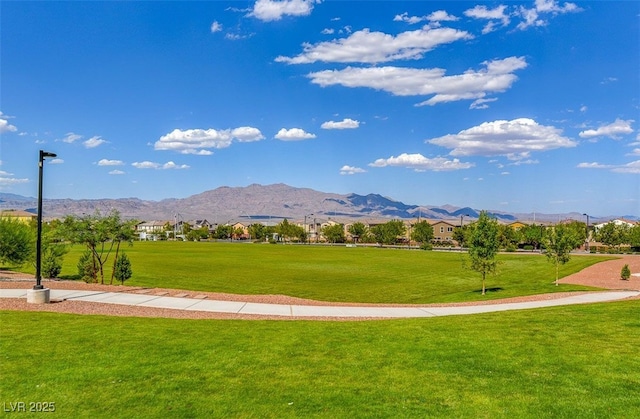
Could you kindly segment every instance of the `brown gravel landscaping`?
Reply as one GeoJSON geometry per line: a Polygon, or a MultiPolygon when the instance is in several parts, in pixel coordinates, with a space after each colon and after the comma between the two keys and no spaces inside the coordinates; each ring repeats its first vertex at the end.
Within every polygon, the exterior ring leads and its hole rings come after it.
{"type": "MultiPolygon", "coordinates": [[[[27,303],[26,299],[0,298],[0,310],[16,310],[122,316],[200,319],[223,319],[332,320],[356,320],[353,318],[344,319],[338,318],[305,318],[204,312],[166,309],[67,300],[40,305],[27,303]]],[[[43,280],[43,285],[50,289],[87,290],[110,292],[142,293],[150,295],[182,296],[186,298],[278,304],[295,305],[369,306],[402,307],[410,306],[431,307],[495,304],[499,300],[491,300],[480,302],[416,305],[364,304],[350,303],[330,303],[279,295],[242,295],[171,289],[147,288],[113,285],[87,284],[79,281],[43,280]]],[[[561,279],[560,283],[578,284],[613,290],[640,290],[640,255],[634,255],[595,264],[577,273],[561,279]],[[625,281],[620,279],[620,272],[624,264],[628,264],[632,273],[631,280],[625,281]]],[[[35,280],[32,276],[8,271],[0,271],[0,288],[9,289],[31,289],[35,280]]],[[[577,292],[547,294],[500,299],[500,303],[521,302],[558,299],[577,292]]],[[[368,318],[360,318],[359,320],[368,320],[368,318]]]]}

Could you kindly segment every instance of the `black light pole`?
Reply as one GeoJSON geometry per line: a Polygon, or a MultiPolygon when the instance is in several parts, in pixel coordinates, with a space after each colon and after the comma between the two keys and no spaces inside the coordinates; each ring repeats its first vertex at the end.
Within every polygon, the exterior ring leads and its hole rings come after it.
{"type": "Polygon", "coordinates": [[[44,288],[41,284],[41,260],[42,228],[42,212],[43,168],[44,159],[49,157],[54,158],[58,156],[54,153],[48,152],[41,150],[39,152],[39,173],[38,196],[37,226],[37,237],[36,260],[36,284],[33,289],[39,290],[44,288]]]}
{"type": "Polygon", "coordinates": [[[589,215],[585,213],[582,214],[587,217],[586,234],[586,251],[588,252],[590,251],[589,246],[590,241],[589,238],[589,215]]]}

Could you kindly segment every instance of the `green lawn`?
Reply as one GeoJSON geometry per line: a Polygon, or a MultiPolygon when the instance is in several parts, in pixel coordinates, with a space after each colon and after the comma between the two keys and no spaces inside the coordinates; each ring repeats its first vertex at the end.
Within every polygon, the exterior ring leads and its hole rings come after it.
{"type": "Polygon", "coordinates": [[[89,316],[25,312],[0,311],[0,393],[5,404],[18,401],[55,402],[58,417],[177,417],[339,417],[462,417],[511,418],[544,417],[577,418],[640,417],[640,339],[639,300],[633,301],[440,318],[353,322],[183,320],[89,316]]]}
{"type": "MultiPolygon", "coordinates": [[[[563,291],[589,289],[583,286],[569,285],[553,286],[555,270],[543,255],[502,254],[499,275],[488,278],[487,287],[490,291],[486,297],[481,296],[481,282],[479,274],[464,268],[463,263],[466,254],[458,252],[427,252],[423,251],[339,246],[335,247],[238,243],[150,242],[137,242],[131,247],[125,247],[133,266],[134,276],[125,284],[133,286],[157,287],[245,294],[281,294],[326,301],[341,301],[383,303],[420,303],[470,301],[563,291]]],[[[561,275],[568,275],[607,258],[600,256],[574,256],[569,263],[561,268],[561,275]]],[[[74,277],[77,270],[75,266],[84,247],[75,245],[66,258],[61,277],[74,277]]]]}

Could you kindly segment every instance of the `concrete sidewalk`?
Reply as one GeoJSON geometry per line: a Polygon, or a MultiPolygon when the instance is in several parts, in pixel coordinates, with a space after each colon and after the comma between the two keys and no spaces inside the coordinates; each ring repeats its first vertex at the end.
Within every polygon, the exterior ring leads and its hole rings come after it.
{"type": "MultiPolygon", "coordinates": [[[[413,318],[472,314],[578,304],[613,301],[620,300],[640,295],[640,291],[619,291],[593,292],[550,300],[545,300],[515,303],[500,303],[481,305],[438,307],[397,307],[373,306],[332,306],[328,303],[320,306],[302,305],[285,305],[186,298],[116,292],[86,291],[51,289],[50,296],[52,301],[74,300],[79,301],[181,310],[241,314],[292,317],[360,318],[413,318]]],[[[0,298],[26,298],[27,289],[0,289],[0,298]]]]}

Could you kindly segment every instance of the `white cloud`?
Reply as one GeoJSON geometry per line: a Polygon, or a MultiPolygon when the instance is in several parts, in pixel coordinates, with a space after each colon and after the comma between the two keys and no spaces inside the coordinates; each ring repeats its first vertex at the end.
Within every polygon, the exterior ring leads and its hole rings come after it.
{"type": "Polygon", "coordinates": [[[528,158],[531,152],[541,152],[559,148],[575,147],[577,143],[568,138],[561,135],[562,130],[551,126],[539,125],[536,121],[526,118],[520,118],[509,121],[501,120],[486,122],[474,127],[461,131],[457,134],[451,134],[427,140],[426,142],[451,149],[450,156],[505,156],[512,160],[522,160],[528,158]]]}
{"type": "Polygon", "coordinates": [[[55,158],[51,160],[48,162],[51,164],[63,164],[64,162],[64,160],[60,158],[55,158]]]}
{"type": "Polygon", "coordinates": [[[70,132],[64,135],[66,136],[60,141],[67,143],[74,143],[74,142],[83,138],[83,136],[81,135],[76,134],[72,132],[70,132]]]}
{"type": "Polygon", "coordinates": [[[141,162],[136,162],[132,163],[132,166],[139,169],[160,169],[164,170],[171,169],[187,169],[191,166],[185,165],[177,165],[172,161],[162,164],[156,162],[146,161],[141,162]]]}
{"type": "Polygon", "coordinates": [[[94,136],[89,139],[83,142],[83,145],[87,148],[94,148],[106,143],[108,142],[99,136],[94,136]]]}
{"type": "Polygon", "coordinates": [[[521,5],[516,13],[516,14],[525,19],[517,25],[518,29],[524,30],[532,26],[545,26],[548,22],[541,15],[549,14],[554,15],[569,13],[573,13],[583,11],[575,3],[566,2],[561,6],[557,0],[536,0],[533,8],[529,9],[521,5]]]}
{"type": "Polygon", "coordinates": [[[322,129],[354,129],[359,127],[360,122],[356,120],[353,120],[349,118],[346,118],[341,121],[337,122],[331,121],[324,122],[321,126],[322,129]]]}
{"type": "Polygon", "coordinates": [[[428,20],[432,22],[449,21],[456,21],[460,19],[457,16],[449,15],[446,11],[442,10],[432,12],[429,16],[428,14],[427,19],[428,20]]]}
{"type": "Polygon", "coordinates": [[[0,187],[9,186],[26,183],[29,183],[29,179],[25,178],[19,179],[21,178],[5,177],[0,176],[0,187]]]}
{"type": "Polygon", "coordinates": [[[124,165],[124,162],[120,160],[114,160],[102,159],[96,163],[99,166],[119,166],[124,165]]]}
{"type": "Polygon", "coordinates": [[[484,68],[476,71],[470,70],[458,75],[446,76],[444,69],[423,69],[392,67],[388,66],[384,67],[357,68],[349,67],[342,70],[326,70],[312,73],[308,75],[312,82],[323,87],[334,85],[341,85],[347,87],[366,87],[386,91],[398,96],[435,95],[428,100],[417,105],[420,106],[467,99],[475,99],[484,98],[487,93],[506,91],[517,79],[513,72],[527,67],[525,57],[510,57],[505,59],[483,62],[484,68]]]}
{"type": "Polygon", "coordinates": [[[294,141],[301,140],[317,138],[315,134],[307,133],[303,129],[297,128],[293,128],[289,129],[281,128],[274,138],[284,141],[294,141]]]}
{"type": "Polygon", "coordinates": [[[109,175],[122,175],[126,174],[126,172],[119,170],[113,170],[108,172],[109,175]]]}
{"type": "Polygon", "coordinates": [[[474,163],[462,162],[457,159],[448,159],[443,157],[427,158],[420,154],[410,154],[404,153],[396,157],[393,156],[387,159],[378,159],[374,162],[368,165],[372,167],[384,167],[391,166],[411,168],[418,172],[423,171],[447,171],[465,169],[473,167],[474,163]]]}
{"type": "Polygon", "coordinates": [[[579,110],[581,110],[579,111],[583,113],[585,112],[589,109],[588,108],[586,105],[582,105],[584,106],[581,106],[579,110]]]}
{"type": "Polygon", "coordinates": [[[265,138],[262,134],[259,129],[252,127],[244,126],[246,127],[240,127],[236,128],[231,131],[231,135],[239,142],[252,142],[259,141],[265,138]]]}
{"type": "Polygon", "coordinates": [[[506,14],[507,6],[503,5],[499,5],[493,9],[489,9],[483,5],[477,5],[473,8],[467,10],[463,12],[465,16],[477,19],[488,20],[497,20],[501,21],[503,26],[507,26],[510,22],[510,18],[508,12],[506,14]]]}
{"type": "Polygon", "coordinates": [[[581,163],[577,165],[578,168],[595,169],[607,169],[614,173],[631,174],[640,174],[640,160],[636,160],[626,164],[620,165],[601,164],[596,162],[588,163],[581,163]]]}
{"type": "Polygon", "coordinates": [[[179,165],[178,165],[173,162],[174,161],[170,161],[162,165],[162,169],[166,170],[169,169],[180,169],[178,170],[187,169],[191,167],[185,164],[179,165]]]}
{"type": "Polygon", "coordinates": [[[17,127],[13,125],[9,124],[8,119],[11,118],[7,116],[0,112],[0,133],[13,132],[17,131],[17,127]]]}
{"type": "Polygon", "coordinates": [[[431,28],[427,26],[421,29],[401,33],[395,36],[380,32],[371,32],[368,28],[353,33],[349,37],[336,40],[321,42],[313,45],[307,43],[303,44],[303,53],[293,57],[278,56],[275,61],[290,64],[307,64],[319,61],[324,62],[356,63],[378,63],[396,60],[417,59],[422,58],[423,54],[440,45],[451,43],[463,39],[470,39],[474,37],[467,32],[449,28],[431,28]]]}
{"type": "Polygon", "coordinates": [[[161,137],[154,145],[154,150],[170,150],[183,154],[210,155],[213,153],[208,149],[220,149],[229,147],[233,141],[244,142],[258,141],[264,139],[264,137],[259,129],[251,127],[241,127],[233,129],[218,130],[212,129],[191,129],[185,130],[175,129],[171,132],[161,137]]]}
{"type": "Polygon", "coordinates": [[[340,169],[340,175],[351,175],[363,173],[366,173],[366,170],[362,169],[362,168],[345,165],[340,169]]]}
{"type": "Polygon", "coordinates": [[[596,129],[591,129],[579,132],[579,136],[582,138],[591,138],[603,136],[608,137],[614,139],[620,139],[619,135],[629,134],[633,132],[631,125],[635,120],[622,120],[618,118],[612,123],[600,126],[596,129]]]}
{"type": "Polygon", "coordinates": [[[321,33],[325,35],[330,35],[334,33],[335,31],[335,30],[330,28],[326,28],[322,30],[321,33]]]}
{"type": "Polygon", "coordinates": [[[320,0],[282,0],[278,1],[274,0],[257,0],[248,16],[253,17],[266,22],[279,20],[284,16],[308,16],[312,11],[315,4],[320,2],[320,0]]]}
{"type": "Polygon", "coordinates": [[[210,29],[211,33],[214,33],[219,32],[223,30],[223,25],[220,23],[216,21],[215,21],[211,24],[210,29]]]}
{"type": "Polygon", "coordinates": [[[498,100],[497,98],[488,98],[484,99],[482,98],[476,100],[471,104],[469,108],[472,109],[485,109],[489,108],[488,102],[489,103],[494,102],[498,100]]]}

